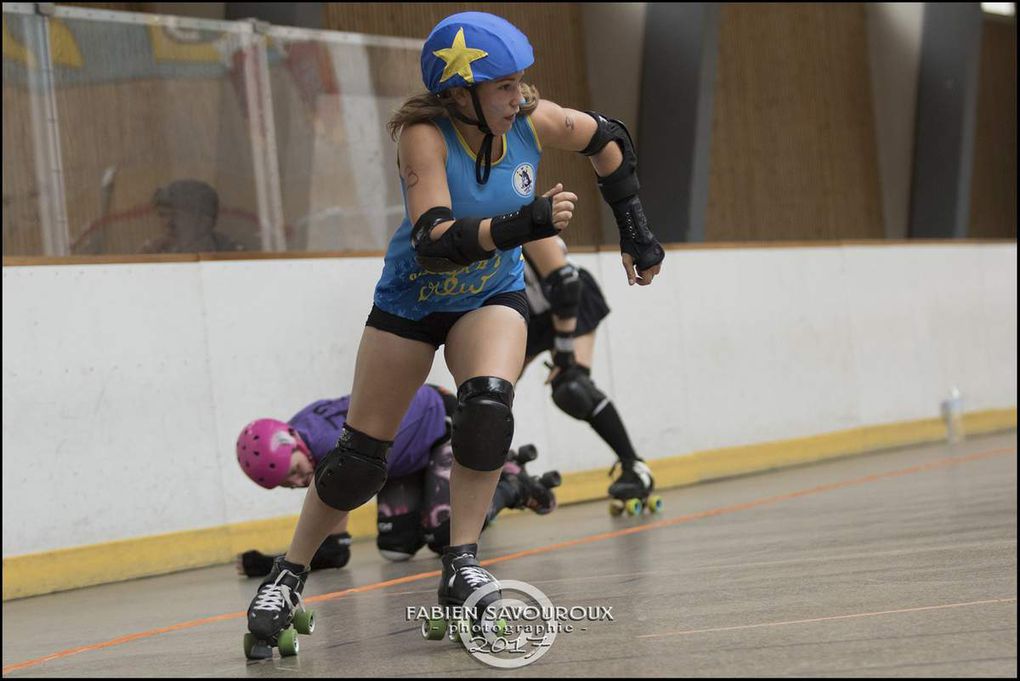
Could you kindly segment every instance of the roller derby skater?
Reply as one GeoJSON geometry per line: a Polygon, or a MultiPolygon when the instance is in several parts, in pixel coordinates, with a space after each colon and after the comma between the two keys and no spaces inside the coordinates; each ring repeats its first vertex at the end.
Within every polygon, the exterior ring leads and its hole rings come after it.
{"type": "MultiPolygon", "coordinates": [[[[377,495],[377,546],[382,556],[393,561],[409,560],[425,544],[438,555],[448,542],[450,501],[449,482],[453,459],[449,436],[450,419],[456,408],[456,397],[438,386],[426,385],[418,390],[401,424],[387,463],[388,480],[377,495]]],[[[246,425],[238,437],[236,449],[238,464],[248,477],[264,488],[308,488],[316,464],[323,459],[340,434],[350,401],[348,395],[335,400],[318,400],[308,405],[287,422],[260,418],[246,425]]],[[[523,465],[537,458],[535,446],[526,444],[519,452],[511,449],[486,518],[491,522],[504,508],[529,508],[542,515],[555,508],[555,497],[551,490],[561,482],[558,472],[550,471],[537,480],[528,475],[523,465]]],[[[309,566],[311,571],[344,567],[350,559],[351,536],[346,531],[346,518],[318,548],[309,566]]],[[[250,577],[264,577],[272,571],[275,557],[252,549],[238,556],[236,563],[238,573],[250,577]]]]}
{"type": "Polygon", "coordinates": [[[626,429],[612,401],[595,385],[590,376],[594,350],[596,328],[610,311],[599,286],[588,271],[569,262],[565,243],[557,237],[524,245],[526,283],[531,317],[529,324],[525,367],[542,352],[549,351],[553,358],[547,383],[551,384],[553,401],[560,410],[573,418],[587,422],[615,453],[618,459],[609,472],[611,478],[619,467],[622,474],[609,486],[610,512],[613,516],[660,512],[663,506],[661,496],[651,494],[655,484],[649,467],[634,451],[626,429]]]}
{"type": "MultiPolygon", "coordinates": [[[[447,367],[458,385],[452,432],[450,539],[437,594],[441,603],[469,599],[480,589],[493,585],[494,576],[476,565],[478,541],[512,441],[514,384],[523,366],[528,318],[520,246],[558,234],[571,221],[577,196],[558,184],[539,197],[535,179],[543,146],[583,152],[591,158],[604,197],[612,206],[620,228],[622,257],[629,282],[650,284],[660,268],[665,253],[648,228],[638,197],[634,150],[621,123],[539,101],[537,91],[522,83],[523,71],[535,61],[528,39],[506,20],[487,13],[467,12],[446,17],[429,34],[421,53],[422,76],[428,92],[408,99],[388,123],[398,148],[398,164],[405,204],[405,217],[390,242],[358,354],[349,409],[338,443],[317,467],[286,560],[302,573],[321,543],[347,514],[376,495],[387,480],[387,457],[408,404],[429,373],[437,350],[444,344],[447,367]]],[[[499,597],[498,583],[490,596],[499,597]]]]}

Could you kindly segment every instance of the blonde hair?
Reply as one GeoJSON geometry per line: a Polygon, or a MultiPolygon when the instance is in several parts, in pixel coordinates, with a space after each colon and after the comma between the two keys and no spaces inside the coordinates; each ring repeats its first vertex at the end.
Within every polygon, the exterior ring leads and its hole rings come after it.
{"type": "MultiPolygon", "coordinates": [[[[387,123],[387,128],[392,138],[395,142],[403,127],[417,123],[429,121],[442,117],[450,117],[449,110],[455,106],[449,90],[437,94],[426,92],[407,99],[401,107],[395,112],[387,123]]],[[[521,90],[524,102],[520,107],[520,114],[526,116],[530,115],[538,105],[540,98],[538,90],[535,86],[521,82],[521,90]]]]}

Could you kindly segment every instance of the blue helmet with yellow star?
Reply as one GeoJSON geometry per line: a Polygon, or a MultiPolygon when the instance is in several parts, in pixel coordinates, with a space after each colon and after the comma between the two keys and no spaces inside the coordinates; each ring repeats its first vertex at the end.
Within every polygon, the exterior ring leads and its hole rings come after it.
{"type": "Polygon", "coordinates": [[[446,17],[434,27],[427,39],[421,53],[422,78],[427,89],[434,94],[456,86],[469,88],[480,83],[501,78],[525,69],[534,63],[533,49],[526,36],[506,19],[484,12],[462,12],[446,17]]]}

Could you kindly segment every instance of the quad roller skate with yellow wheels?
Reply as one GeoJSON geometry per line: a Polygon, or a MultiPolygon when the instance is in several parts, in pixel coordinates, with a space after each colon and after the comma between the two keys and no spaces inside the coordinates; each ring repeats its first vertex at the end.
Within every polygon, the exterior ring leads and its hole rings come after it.
{"type": "Polygon", "coordinates": [[[654,487],[654,480],[647,465],[643,460],[638,459],[631,462],[617,462],[610,472],[610,476],[614,473],[619,465],[622,469],[621,475],[609,486],[609,494],[612,498],[609,508],[611,516],[617,517],[624,514],[628,516],[636,516],[646,512],[654,514],[663,511],[663,501],[660,495],[652,494],[654,487]]]}
{"type": "Polygon", "coordinates": [[[299,651],[298,634],[310,635],[315,629],[315,612],[305,608],[301,595],[309,571],[301,566],[287,562],[282,556],[274,560],[272,571],[261,584],[247,614],[249,631],[244,637],[243,647],[246,658],[250,660],[270,659],[273,655],[273,647],[278,648],[282,657],[296,656],[299,651]]]}

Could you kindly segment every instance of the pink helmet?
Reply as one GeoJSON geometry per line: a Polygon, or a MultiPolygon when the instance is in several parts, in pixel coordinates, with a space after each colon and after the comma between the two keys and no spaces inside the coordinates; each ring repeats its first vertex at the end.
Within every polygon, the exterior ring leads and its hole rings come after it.
{"type": "Polygon", "coordinates": [[[287,478],[290,470],[292,453],[296,449],[301,451],[312,460],[309,449],[295,430],[287,423],[272,419],[258,419],[245,426],[237,440],[236,451],[239,464],[246,475],[259,485],[267,489],[275,488],[287,478]]]}

